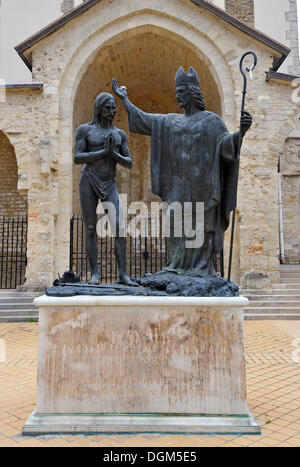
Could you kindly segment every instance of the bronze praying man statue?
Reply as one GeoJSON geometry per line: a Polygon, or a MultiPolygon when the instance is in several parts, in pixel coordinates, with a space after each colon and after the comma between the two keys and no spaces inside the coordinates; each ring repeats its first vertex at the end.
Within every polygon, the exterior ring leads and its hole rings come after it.
{"type": "MultiPolygon", "coordinates": [[[[91,122],[79,126],[76,133],[75,152],[75,164],[84,164],[81,175],[79,188],[80,192],[80,200],[86,235],[86,247],[92,275],[90,284],[95,285],[99,283],[99,274],[97,260],[97,242],[96,231],[97,217],[96,212],[99,199],[113,204],[116,217],[108,219],[115,228],[115,252],[119,268],[119,283],[132,286],[137,285],[126,275],[126,237],[120,217],[121,210],[119,196],[116,181],[116,167],[118,163],[124,167],[131,169],[132,161],[125,132],[114,126],[113,122],[116,111],[116,104],[115,99],[110,93],[102,93],[95,99],[94,110],[94,117],[91,122]]],[[[108,210],[108,215],[114,214],[108,210]]]]}
{"type": "MultiPolygon", "coordinates": [[[[151,162],[152,192],[169,204],[176,202],[183,204],[187,202],[195,203],[200,202],[204,203],[204,244],[199,248],[186,248],[186,236],[166,238],[168,261],[164,271],[182,275],[206,277],[216,276],[214,255],[223,249],[224,233],[228,227],[230,213],[234,208],[237,172],[236,170],[238,146],[240,132],[230,134],[221,118],[214,113],[207,111],[196,71],[191,66],[187,75],[181,66],[175,76],[176,96],[179,107],[184,109],[184,114],[152,114],[144,112],[133,105],[128,98],[126,87],[119,87],[117,81],[113,78],[113,89],[116,95],[121,98],[129,118],[129,127],[132,132],[151,136],[151,162]]],[[[241,136],[243,137],[252,125],[252,116],[245,111],[241,117],[241,136]]]]}

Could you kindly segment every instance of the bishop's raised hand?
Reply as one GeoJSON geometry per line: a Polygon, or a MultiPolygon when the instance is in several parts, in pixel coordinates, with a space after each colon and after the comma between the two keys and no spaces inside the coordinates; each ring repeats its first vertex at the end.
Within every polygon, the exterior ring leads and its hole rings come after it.
{"type": "Polygon", "coordinates": [[[127,97],[127,91],[125,86],[123,86],[119,87],[116,78],[113,78],[112,83],[112,88],[115,94],[122,99],[126,97],[127,97]]]}

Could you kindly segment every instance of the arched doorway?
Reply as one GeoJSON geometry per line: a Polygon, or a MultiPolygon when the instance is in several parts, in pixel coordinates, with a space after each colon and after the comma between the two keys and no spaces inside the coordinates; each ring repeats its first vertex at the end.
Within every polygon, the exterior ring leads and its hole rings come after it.
{"type": "MultiPolygon", "coordinates": [[[[208,108],[222,115],[230,132],[235,130],[237,112],[236,103],[233,99],[235,87],[227,58],[210,38],[208,34],[192,29],[188,23],[174,16],[162,22],[161,15],[151,12],[126,16],[116,23],[100,28],[93,34],[86,34],[86,39],[81,42],[66,66],[59,84],[59,151],[63,156],[59,161],[59,171],[64,175],[60,178],[59,187],[60,205],[56,225],[56,243],[55,272],[64,271],[69,263],[70,235],[66,227],[73,213],[79,213],[78,184],[81,167],[74,167],[74,138],[77,125],[92,120],[94,98],[100,91],[111,91],[111,80],[114,75],[118,79],[120,84],[126,84],[132,101],[146,110],[157,112],[178,111],[175,95],[174,79],[177,68],[181,65],[186,68],[191,65],[197,69],[208,108]],[[142,48],[140,39],[147,36],[151,39],[158,38],[158,42],[153,41],[142,48]],[[149,101],[146,90],[150,92],[154,101],[154,89],[158,90],[155,106],[149,101]],[[131,42],[133,49],[129,48],[131,42]]],[[[147,199],[145,195],[150,192],[150,178],[146,173],[144,166],[150,167],[149,147],[142,161],[144,171],[134,178],[134,171],[138,164],[138,157],[131,139],[132,135],[128,135],[130,148],[134,159],[134,168],[128,173],[125,168],[118,176],[120,192],[128,193],[127,187],[133,187],[133,194],[140,191],[143,195],[142,199],[147,199]],[[141,186],[140,179],[147,180],[148,190],[145,182],[141,186]],[[130,180],[126,179],[122,181],[122,177],[130,177],[130,180]]],[[[122,105],[118,100],[118,115],[115,123],[127,132],[127,117],[123,114],[122,105]]],[[[143,146],[145,140],[133,135],[135,142],[141,141],[139,147],[143,146]]]]}
{"type": "MultiPolygon", "coordinates": [[[[93,115],[93,104],[96,97],[102,91],[111,92],[111,78],[116,76],[120,84],[126,84],[130,98],[134,104],[148,112],[159,113],[172,113],[181,112],[176,103],[174,79],[178,67],[182,66],[187,70],[191,65],[197,70],[208,110],[213,111],[221,115],[222,111],[220,94],[216,83],[208,67],[195,51],[185,45],[174,37],[167,37],[157,32],[146,31],[121,39],[112,46],[105,46],[100,49],[92,62],[87,68],[77,89],[74,105],[73,118],[73,126],[74,134],[78,126],[91,120],[93,115]]],[[[150,167],[150,138],[129,134],[127,116],[119,99],[117,101],[118,109],[115,124],[126,131],[129,139],[129,145],[133,159],[133,166],[130,172],[122,168],[118,171],[117,179],[120,193],[128,194],[128,202],[139,201],[149,202],[155,199],[151,192],[150,167]]],[[[73,212],[78,213],[80,209],[78,191],[79,180],[81,168],[76,165],[73,169],[73,212]]]]}
{"type": "Polygon", "coordinates": [[[18,170],[15,152],[13,146],[6,135],[0,130],[0,164],[1,168],[0,173],[0,216],[27,216],[27,198],[21,195],[18,189],[18,170]]]}
{"type": "MultiPolygon", "coordinates": [[[[102,91],[111,92],[111,82],[113,77],[117,78],[120,84],[126,84],[131,101],[146,112],[155,113],[175,113],[180,112],[176,99],[174,78],[177,70],[182,65],[187,71],[191,65],[197,70],[208,109],[222,115],[221,97],[216,83],[212,74],[204,60],[200,58],[194,50],[183,43],[174,35],[166,35],[157,31],[139,30],[125,38],[122,36],[111,45],[104,45],[97,53],[87,67],[78,86],[74,102],[73,117],[73,142],[76,129],[80,124],[91,121],[93,117],[94,101],[97,95],[102,91]]],[[[148,203],[156,199],[151,190],[150,159],[150,138],[129,133],[127,114],[122,105],[121,101],[117,99],[118,111],[115,121],[115,125],[126,131],[133,160],[133,168],[129,171],[121,167],[117,171],[117,181],[120,194],[127,194],[129,203],[142,201],[148,203]]],[[[139,276],[148,271],[161,270],[165,255],[164,242],[156,243],[151,238],[145,239],[140,238],[134,242],[129,238],[130,249],[131,253],[128,258],[128,273],[139,276]],[[150,266],[152,258],[150,250],[155,258],[159,257],[158,264],[150,266]],[[150,261],[147,267],[147,257],[150,261]]],[[[102,241],[99,245],[99,249],[102,253],[99,262],[104,268],[103,277],[109,281],[115,279],[115,266],[114,259],[110,254],[112,245],[102,241]]],[[[79,182],[81,167],[73,165],[73,214],[80,214],[79,189],[79,182]]],[[[76,240],[77,249],[74,255],[78,271],[86,269],[86,265],[78,264],[77,258],[84,256],[84,246],[83,231],[80,227],[81,242],[76,232],[76,240]]]]}
{"type": "Polygon", "coordinates": [[[18,189],[18,171],[16,157],[14,148],[5,134],[0,130],[0,235],[0,289],[13,289],[25,282],[26,257],[27,239],[27,198],[21,195],[18,189]]]}
{"type": "Polygon", "coordinates": [[[300,265],[300,165],[299,161],[300,155],[300,124],[298,121],[298,126],[287,138],[285,142],[284,151],[280,158],[279,171],[280,184],[279,187],[281,194],[279,201],[280,217],[280,259],[283,264],[296,265],[300,265]]]}

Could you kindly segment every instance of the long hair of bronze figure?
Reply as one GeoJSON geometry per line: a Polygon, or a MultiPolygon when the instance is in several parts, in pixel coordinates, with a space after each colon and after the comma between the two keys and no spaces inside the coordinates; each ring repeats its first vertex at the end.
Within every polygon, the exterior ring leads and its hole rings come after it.
{"type": "MultiPolygon", "coordinates": [[[[251,51],[247,51],[241,58],[240,63],[240,71],[243,77],[242,105],[241,108],[241,115],[242,117],[245,107],[245,100],[247,92],[247,77],[246,72],[250,73],[250,77],[252,78],[252,72],[257,65],[257,57],[255,53],[251,51]],[[252,55],[254,60],[251,67],[247,66],[244,69],[244,62],[245,58],[250,55],[252,55]]],[[[232,263],[233,247],[235,226],[236,209],[237,203],[238,182],[239,170],[239,164],[242,142],[242,127],[240,123],[240,129],[238,149],[237,154],[236,177],[236,184],[234,196],[234,207],[232,217],[232,223],[231,234],[230,247],[228,269],[228,280],[232,279],[231,278],[232,263]]]]}

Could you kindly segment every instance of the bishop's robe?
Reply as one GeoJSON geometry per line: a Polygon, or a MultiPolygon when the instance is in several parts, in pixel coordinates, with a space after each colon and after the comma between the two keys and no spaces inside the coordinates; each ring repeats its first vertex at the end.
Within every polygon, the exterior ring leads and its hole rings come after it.
{"type": "Polygon", "coordinates": [[[143,112],[130,103],[127,109],[129,118],[129,128],[131,132],[151,136],[151,164],[152,192],[167,203],[204,202],[204,244],[199,248],[185,248],[185,238],[167,238],[167,249],[168,263],[165,269],[182,273],[187,273],[199,275],[209,275],[215,273],[214,254],[223,249],[224,237],[224,232],[228,228],[230,212],[234,209],[234,193],[237,174],[237,159],[236,134],[230,135],[221,117],[211,112],[201,111],[191,117],[179,114],[151,114],[143,112]]]}

